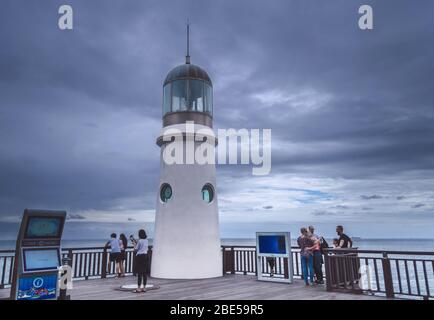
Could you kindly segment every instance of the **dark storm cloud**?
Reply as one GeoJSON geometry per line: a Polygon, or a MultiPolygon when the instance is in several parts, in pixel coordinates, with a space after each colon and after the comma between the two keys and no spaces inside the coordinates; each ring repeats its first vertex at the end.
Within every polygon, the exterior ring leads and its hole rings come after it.
{"type": "MultiPolygon", "coordinates": [[[[192,61],[208,70],[214,82],[215,128],[271,128],[273,140],[272,173],[276,175],[289,172],[332,178],[362,179],[401,175],[410,180],[432,176],[434,169],[434,81],[434,26],[432,1],[420,1],[416,4],[409,1],[251,1],[246,0],[224,1],[67,1],[74,7],[75,30],[63,32],[57,29],[57,10],[62,1],[7,1],[2,2],[0,14],[0,216],[20,214],[24,207],[65,208],[72,211],[101,210],[117,211],[153,209],[158,178],[159,150],[155,143],[161,121],[162,80],[172,67],[182,62],[185,49],[184,25],[188,16],[192,22],[191,47],[192,61]],[[374,5],[374,31],[362,32],[357,28],[358,6],[366,3],[374,5]]],[[[250,169],[231,166],[218,166],[220,177],[249,179],[250,169]]],[[[370,190],[360,190],[361,200],[381,199],[370,190]]],[[[223,193],[244,191],[218,186],[223,193]]],[[[316,211],[317,216],[334,214],[326,211],[316,211]]]]}
{"type": "Polygon", "coordinates": [[[349,209],[350,207],[346,205],[337,205],[333,207],[332,208],[344,210],[349,209]]]}
{"type": "Polygon", "coordinates": [[[417,209],[418,208],[424,207],[427,205],[422,203],[418,203],[416,204],[411,206],[411,208],[417,209]]]}
{"type": "Polygon", "coordinates": [[[380,195],[361,195],[360,198],[364,200],[370,200],[380,199],[384,198],[380,195]]]}
{"type": "Polygon", "coordinates": [[[310,213],[315,216],[330,216],[335,215],[335,213],[330,211],[324,210],[316,210],[310,213]]]}

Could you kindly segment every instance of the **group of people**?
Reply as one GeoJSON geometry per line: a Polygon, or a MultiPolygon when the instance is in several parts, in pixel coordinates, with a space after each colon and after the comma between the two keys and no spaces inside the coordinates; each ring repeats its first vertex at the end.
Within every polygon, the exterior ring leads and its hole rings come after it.
{"type": "MultiPolygon", "coordinates": [[[[322,267],[323,263],[323,249],[330,247],[324,238],[315,234],[315,229],[312,225],[307,228],[304,227],[299,230],[301,234],[297,240],[297,243],[300,248],[301,263],[302,273],[302,277],[305,282],[306,286],[317,284],[324,284],[322,267]]],[[[334,248],[348,248],[352,247],[352,241],[344,232],[343,226],[340,225],[335,228],[339,238],[333,239],[334,248]]]]}
{"type": "MultiPolygon", "coordinates": [[[[304,227],[299,230],[301,234],[297,240],[297,243],[300,249],[302,277],[305,282],[306,286],[317,284],[324,284],[322,267],[323,263],[323,249],[328,248],[328,244],[324,238],[316,234],[314,226],[310,226],[307,228],[304,227]]],[[[141,228],[138,232],[138,237],[137,241],[131,234],[130,239],[134,247],[133,270],[133,274],[137,276],[137,288],[133,291],[137,293],[145,292],[146,288],[148,268],[148,243],[146,231],[141,228]]],[[[125,234],[121,234],[118,239],[116,233],[111,233],[111,239],[106,243],[105,247],[110,249],[110,262],[114,262],[116,266],[116,272],[118,277],[125,277],[125,272],[126,250],[128,246],[128,241],[125,234]]],[[[339,238],[333,239],[334,248],[352,248],[352,240],[344,232],[343,226],[340,225],[335,228],[339,238]]],[[[273,275],[274,265],[274,259],[266,259],[271,268],[271,276],[273,275]]]]}
{"type": "MultiPolygon", "coordinates": [[[[137,276],[138,287],[133,291],[136,293],[141,293],[146,291],[147,276],[148,270],[148,250],[149,246],[145,230],[141,229],[138,232],[138,239],[135,239],[133,235],[130,235],[130,240],[134,246],[133,267],[133,274],[137,276]]],[[[110,240],[106,243],[105,247],[110,249],[110,263],[115,262],[116,272],[118,277],[125,277],[125,262],[127,257],[126,250],[128,246],[128,241],[125,234],[121,234],[118,239],[116,233],[112,233],[110,240]]]]}

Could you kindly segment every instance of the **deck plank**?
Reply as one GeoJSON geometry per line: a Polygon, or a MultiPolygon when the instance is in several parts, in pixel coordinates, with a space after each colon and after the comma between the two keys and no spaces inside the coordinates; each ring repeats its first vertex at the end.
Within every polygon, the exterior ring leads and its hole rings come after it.
{"type": "MultiPolygon", "coordinates": [[[[99,279],[78,281],[74,281],[74,288],[68,292],[73,300],[186,300],[214,299],[217,300],[266,300],[270,299],[283,300],[349,300],[382,299],[381,297],[333,292],[327,292],[324,286],[319,286],[305,287],[301,280],[295,280],[293,284],[274,283],[270,282],[258,281],[255,276],[243,275],[225,275],[224,277],[208,279],[192,280],[149,279],[147,282],[159,286],[159,289],[149,290],[145,293],[141,294],[116,290],[123,284],[135,284],[136,279],[135,277],[99,279]]],[[[2,289],[0,292],[0,298],[6,298],[9,294],[9,289],[2,289]]]]}

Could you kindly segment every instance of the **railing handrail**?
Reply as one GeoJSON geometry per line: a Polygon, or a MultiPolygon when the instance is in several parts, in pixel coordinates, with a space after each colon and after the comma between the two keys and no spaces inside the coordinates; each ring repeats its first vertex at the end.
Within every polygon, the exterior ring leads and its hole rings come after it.
{"type": "MultiPolygon", "coordinates": [[[[244,248],[251,249],[256,249],[256,246],[252,245],[221,245],[221,248],[235,248],[246,249],[244,248]]],[[[291,249],[300,249],[300,247],[296,246],[291,246],[291,249]]]]}
{"type": "Polygon", "coordinates": [[[324,249],[323,248],[324,252],[337,253],[362,253],[377,254],[398,255],[425,255],[425,256],[429,255],[433,255],[434,257],[434,251],[411,251],[389,250],[377,250],[365,249],[343,248],[326,248],[328,249],[324,249]]]}
{"type": "Polygon", "coordinates": [[[15,253],[15,250],[13,249],[8,249],[6,250],[0,250],[0,254],[5,253],[15,253]]]}
{"type": "MultiPolygon", "coordinates": [[[[356,253],[381,254],[385,253],[389,255],[417,255],[434,256],[434,251],[414,251],[390,250],[379,250],[365,249],[343,248],[328,248],[323,250],[324,252],[337,253],[335,252],[356,253]]],[[[80,250],[104,250],[104,246],[96,246],[92,247],[68,247],[62,248],[62,251],[66,251],[73,250],[73,251],[80,250]]],[[[257,247],[253,245],[222,245],[221,248],[231,248],[238,249],[236,248],[244,249],[242,248],[253,249],[257,247]]],[[[15,249],[1,249],[0,254],[11,253],[15,253],[15,249]]],[[[299,249],[299,246],[291,246],[292,249],[299,249]]],[[[134,249],[130,245],[127,249],[134,249]]]]}

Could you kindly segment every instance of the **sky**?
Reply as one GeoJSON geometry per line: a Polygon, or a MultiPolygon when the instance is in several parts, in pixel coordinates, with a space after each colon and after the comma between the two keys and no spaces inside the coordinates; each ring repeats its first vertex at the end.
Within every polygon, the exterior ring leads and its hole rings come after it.
{"type": "Polygon", "coordinates": [[[252,0],[192,1],[86,0],[38,1],[3,0],[0,9],[0,239],[13,239],[24,208],[62,209],[69,213],[65,236],[69,238],[102,238],[115,229],[132,229],[144,226],[152,233],[158,187],[159,149],[155,142],[162,125],[162,82],[172,68],[185,62],[185,20],[191,21],[191,61],[208,71],[214,85],[214,128],[272,129],[272,169],[268,176],[253,176],[250,165],[217,165],[217,187],[222,237],[254,237],[255,231],[290,231],[297,235],[299,227],[314,224],[321,235],[333,236],[336,224],[342,224],[351,236],[390,238],[434,238],[434,23],[434,3],[429,0],[412,1],[284,0],[262,1],[252,0]],[[63,4],[70,4],[74,11],[74,30],[58,29],[58,7],[63,4]],[[364,4],[372,5],[374,14],[374,30],[358,29],[359,7],[364,4]]]}

